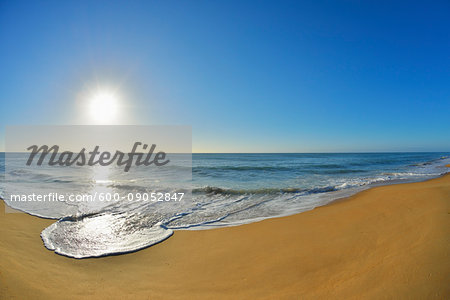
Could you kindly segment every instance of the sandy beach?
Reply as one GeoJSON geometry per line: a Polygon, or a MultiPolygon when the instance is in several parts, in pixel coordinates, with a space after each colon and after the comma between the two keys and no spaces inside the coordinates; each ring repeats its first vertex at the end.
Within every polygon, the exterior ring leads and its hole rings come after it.
{"type": "Polygon", "coordinates": [[[266,220],[243,226],[201,231],[178,231],[165,242],[138,252],[124,255],[78,260],[60,256],[44,248],[40,235],[42,229],[54,222],[24,214],[5,214],[4,203],[0,203],[0,299],[90,299],[218,299],[280,298],[293,299],[305,298],[424,299],[444,299],[450,296],[450,175],[424,182],[384,186],[370,189],[344,200],[303,213],[287,217],[266,220]]]}
{"type": "Polygon", "coordinates": [[[337,299],[450,300],[450,84],[450,17],[450,0],[397,2],[357,1],[69,1],[0,1],[0,224],[0,300],[111,300],[170,300],[337,299]]]}

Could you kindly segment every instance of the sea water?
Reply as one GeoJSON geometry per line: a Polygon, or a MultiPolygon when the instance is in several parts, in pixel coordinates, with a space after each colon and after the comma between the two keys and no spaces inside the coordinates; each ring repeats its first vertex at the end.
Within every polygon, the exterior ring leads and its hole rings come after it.
{"type": "Polygon", "coordinates": [[[8,205],[36,216],[55,219],[55,223],[42,231],[41,236],[47,248],[63,255],[79,258],[100,256],[135,251],[160,242],[169,237],[177,229],[195,230],[238,225],[275,217],[291,215],[309,210],[375,185],[420,181],[439,176],[449,170],[444,166],[450,162],[449,153],[335,153],[269,154],[192,154],[192,166],[183,164],[183,160],[178,160],[175,165],[156,175],[146,168],[128,174],[117,168],[102,169],[90,168],[62,168],[55,170],[48,167],[24,168],[10,159],[5,169],[5,153],[0,155],[0,169],[9,176],[2,176],[1,194],[8,205]],[[116,193],[122,195],[151,192],[157,189],[169,191],[180,187],[192,190],[192,194],[183,201],[155,202],[118,201],[108,202],[82,202],[24,203],[9,201],[5,192],[39,193],[39,189],[50,186],[55,193],[67,187],[74,193],[87,193],[92,190],[116,193]],[[178,172],[192,172],[192,180],[176,182],[178,172]]]}

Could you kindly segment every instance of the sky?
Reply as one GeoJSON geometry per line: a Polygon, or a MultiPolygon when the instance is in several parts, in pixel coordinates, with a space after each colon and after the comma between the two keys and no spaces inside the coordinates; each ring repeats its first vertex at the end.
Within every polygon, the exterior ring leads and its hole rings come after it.
{"type": "Polygon", "coordinates": [[[440,1],[91,1],[0,1],[0,152],[4,147],[5,127],[12,125],[59,125],[90,124],[94,123],[90,102],[98,91],[114,91],[117,109],[115,116],[108,124],[159,125],[163,124],[192,125],[193,152],[333,152],[450,151],[450,1],[440,1]]]}

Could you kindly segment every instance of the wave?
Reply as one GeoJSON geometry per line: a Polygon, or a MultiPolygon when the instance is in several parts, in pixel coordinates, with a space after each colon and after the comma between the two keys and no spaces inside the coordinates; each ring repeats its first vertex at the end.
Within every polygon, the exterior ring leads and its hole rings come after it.
{"type": "Polygon", "coordinates": [[[331,185],[329,186],[317,187],[308,189],[291,187],[293,188],[272,188],[250,189],[229,189],[217,187],[209,186],[198,188],[192,190],[193,194],[219,195],[255,195],[262,194],[266,195],[285,194],[300,194],[298,193],[307,194],[311,194],[331,192],[340,189],[338,185],[331,185]]]}
{"type": "Polygon", "coordinates": [[[334,185],[330,185],[307,188],[294,187],[278,188],[241,189],[234,189],[211,186],[207,186],[193,189],[192,194],[219,195],[255,195],[262,194],[266,195],[287,194],[312,194],[332,192],[344,189],[362,186],[381,182],[401,180],[406,180],[410,178],[438,176],[442,175],[442,173],[424,173],[402,172],[392,172],[388,173],[382,173],[378,176],[370,178],[355,178],[353,179],[349,178],[348,181],[334,185]]]}
{"type": "Polygon", "coordinates": [[[207,186],[200,188],[196,188],[192,190],[193,194],[200,193],[207,194],[211,194],[218,195],[216,194],[227,195],[234,195],[257,194],[269,194],[290,193],[297,193],[304,192],[304,189],[296,188],[272,188],[250,189],[240,189],[242,190],[234,189],[229,189],[211,186],[207,186]]]}
{"type": "Polygon", "coordinates": [[[409,166],[420,166],[418,167],[424,166],[428,166],[434,164],[432,163],[441,162],[439,161],[447,159],[450,157],[448,156],[443,156],[436,159],[433,159],[425,162],[421,162],[412,164],[409,166]]]}

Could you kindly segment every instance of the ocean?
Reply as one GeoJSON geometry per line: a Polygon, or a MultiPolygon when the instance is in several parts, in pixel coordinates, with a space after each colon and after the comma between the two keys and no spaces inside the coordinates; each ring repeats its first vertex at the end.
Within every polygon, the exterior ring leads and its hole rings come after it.
{"type": "Polygon", "coordinates": [[[340,198],[346,197],[373,186],[405,182],[420,181],[440,176],[449,170],[444,166],[450,163],[449,153],[328,153],[274,154],[192,154],[192,159],[181,159],[163,172],[155,174],[144,168],[136,172],[125,173],[119,168],[98,169],[94,167],[50,169],[52,167],[26,168],[9,158],[5,167],[5,153],[0,153],[0,169],[3,173],[0,194],[8,205],[36,216],[55,219],[55,223],[42,231],[41,236],[47,248],[59,254],[77,258],[94,257],[135,251],[163,241],[172,235],[174,230],[197,230],[245,224],[269,218],[285,216],[310,210],[340,198]],[[8,197],[12,193],[37,193],[51,190],[55,193],[68,193],[87,194],[95,192],[113,193],[122,196],[150,193],[156,190],[173,191],[180,188],[189,191],[181,201],[130,201],[121,198],[114,201],[41,201],[27,202],[13,201],[8,197]],[[179,172],[193,174],[176,181],[179,172]]]}

